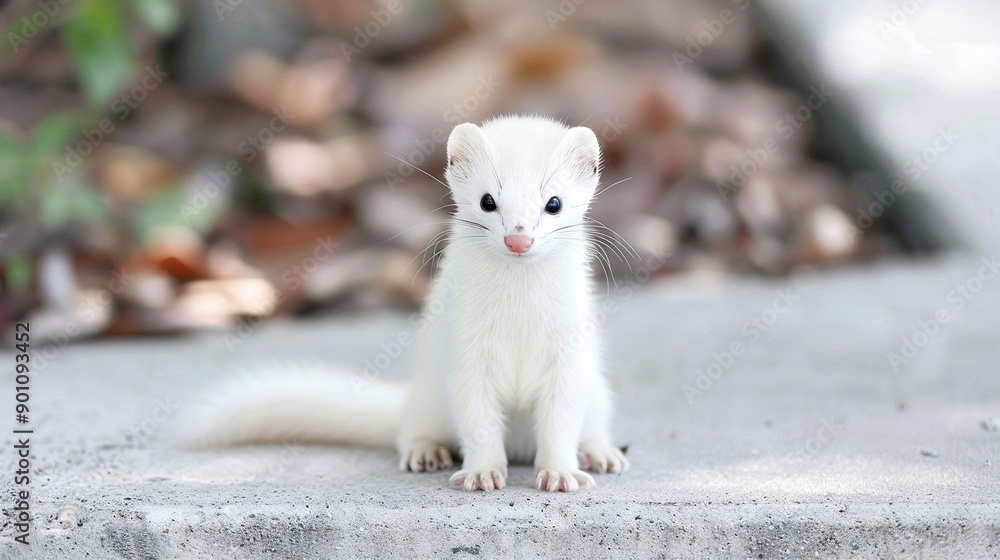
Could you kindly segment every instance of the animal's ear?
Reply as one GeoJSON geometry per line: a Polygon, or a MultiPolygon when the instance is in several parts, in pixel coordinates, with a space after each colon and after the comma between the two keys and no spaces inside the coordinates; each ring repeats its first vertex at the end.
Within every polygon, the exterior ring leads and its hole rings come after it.
{"type": "Polygon", "coordinates": [[[601,162],[600,146],[596,136],[592,130],[586,127],[579,126],[569,130],[559,144],[553,155],[560,160],[555,165],[561,165],[576,178],[583,177],[596,177],[599,173],[601,162]]]}
{"type": "Polygon", "coordinates": [[[490,148],[489,141],[483,132],[477,125],[470,123],[464,123],[455,127],[448,138],[447,146],[448,168],[455,168],[466,167],[477,159],[484,157],[490,148]]]}

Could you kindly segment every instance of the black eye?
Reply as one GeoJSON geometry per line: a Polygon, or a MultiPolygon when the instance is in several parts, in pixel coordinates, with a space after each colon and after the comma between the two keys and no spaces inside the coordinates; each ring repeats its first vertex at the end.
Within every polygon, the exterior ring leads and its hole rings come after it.
{"type": "Polygon", "coordinates": [[[551,197],[548,201],[545,207],[545,211],[550,214],[557,214],[561,209],[562,205],[561,200],[557,197],[551,197]]]}
{"type": "Polygon", "coordinates": [[[482,209],[487,212],[491,212],[496,210],[497,208],[496,202],[490,194],[485,194],[481,199],[480,204],[482,209]]]}

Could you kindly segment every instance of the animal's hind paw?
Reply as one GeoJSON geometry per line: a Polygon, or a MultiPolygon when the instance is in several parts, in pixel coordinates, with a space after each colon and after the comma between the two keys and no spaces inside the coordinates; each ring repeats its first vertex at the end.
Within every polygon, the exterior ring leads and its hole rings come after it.
{"type": "Polygon", "coordinates": [[[586,443],[580,446],[578,453],[578,458],[581,469],[590,470],[597,473],[610,473],[619,474],[629,469],[630,463],[620,449],[611,445],[586,443]]]}
{"type": "Polygon", "coordinates": [[[579,470],[575,470],[567,472],[562,472],[544,469],[539,471],[536,476],[535,486],[538,490],[542,490],[550,492],[573,492],[581,488],[591,487],[596,486],[596,483],[591,475],[579,470]]]}
{"type": "Polygon", "coordinates": [[[453,463],[450,451],[446,447],[434,442],[417,442],[408,445],[401,452],[400,469],[404,471],[421,472],[431,472],[452,467],[453,463]]]}
{"type": "Polygon", "coordinates": [[[457,472],[449,479],[451,483],[462,487],[468,491],[482,491],[487,492],[504,488],[506,484],[507,473],[506,468],[498,468],[479,471],[468,469],[464,469],[457,472]]]}

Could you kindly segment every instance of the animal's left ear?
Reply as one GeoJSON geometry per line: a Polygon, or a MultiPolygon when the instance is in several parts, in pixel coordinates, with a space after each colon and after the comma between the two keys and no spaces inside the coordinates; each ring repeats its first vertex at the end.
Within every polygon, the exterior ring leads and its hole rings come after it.
{"type": "Polygon", "coordinates": [[[598,178],[601,162],[600,146],[594,132],[589,128],[580,126],[569,129],[559,144],[553,155],[560,161],[552,162],[556,165],[561,165],[577,180],[584,178],[598,178]]]}

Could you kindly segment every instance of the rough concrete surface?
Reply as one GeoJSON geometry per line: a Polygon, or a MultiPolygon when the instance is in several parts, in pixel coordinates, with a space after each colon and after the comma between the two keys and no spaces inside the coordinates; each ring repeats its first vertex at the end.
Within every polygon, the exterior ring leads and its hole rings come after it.
{"type": "MultiPolygon", "coordinates": [[[[621,289],[606,322],[609,371],[620,398],[617,434],[634,465],[624,476],[598,475],[598,488],[554,496],[531,489],[531,468],[513,467],[507,489],[489,494],[470,494],[447,486],[448,473],[400,473],[391,451],[327,447],[279,446],[191,452],[171,449],[163,441],[164,422],[208,384],[245,366],[269,361],[276,366],[312,360],[356,366],[379,355],[381,344],[412,328],[408,316],[342,318],[271,324],[236,335],[211,334],[167,340],[120,340],[73,345],[45,355],[37,341],[32,392],[34,545],[29,549],[12,541],[11,495],[4,493],[0,556],[11,558],[293,558],[427,557],[990,558],[1000,557],[1000,397],[998,331],[1000,278],[974,282],[980,262],[966,258],[883,264],[780,280],[676,281],[639,290],[621,289]],[[920,348],[894,371],[888,355],[915,337],[920,348]],[[935,331],[926,322],[943,308],[948,322],[935,331]],[[968,298],[952,292],[959,285],[979,288],[968,298]],[[932,334],[920,338],[921,320],[932,334]],[[741,355],[725,355],[738,342],[741,355]]],[[[12,479],[13,356],[0,353],[5,388],[3,477],[12,479]]],[[[387,378],[403,378],[413,351],[408,348],[388,366],[387,378]]]]}

